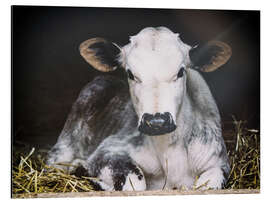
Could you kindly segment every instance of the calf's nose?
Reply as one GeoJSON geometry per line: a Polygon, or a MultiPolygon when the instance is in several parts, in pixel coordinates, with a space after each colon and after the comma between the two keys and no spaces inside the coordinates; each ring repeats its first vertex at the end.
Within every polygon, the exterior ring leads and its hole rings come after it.
{"type": "Polygon", "coordinates": [[[159,127],[159,128],[163,126],[165,122],[165,120],[161,118],[155,118],[154,116],[154,118],[148,121],[146,121],[149,125],[155,128],[155,127],[159,127]]]}
{"type": "Polygon", "coordinates": [[[155,115],[146,113],[142,116],[141,122],[139,126],[139,131],[146,134],[151,135],[159,135],[169,133],[175,130],[176,128],[176,126],[173,119],[171,114],[168,112],[164,112],[166,113],[156,113],[155,115]]]}

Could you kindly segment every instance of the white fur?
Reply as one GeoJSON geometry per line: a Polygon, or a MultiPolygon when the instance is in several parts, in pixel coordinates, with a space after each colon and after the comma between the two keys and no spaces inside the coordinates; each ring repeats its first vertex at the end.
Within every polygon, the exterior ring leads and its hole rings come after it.
{"type": "Polygon", "coordinates": [[[130,174],[128,174],[127,178],[126,176],[126,181],[123,186],[123,191],[142,191],[146,190],[146,183],[144,178],[140,180],[139,180],[137,175],[132,173],[130,174]]]}
{"type": "MultiPolygon", "coordinates": [[[[124,62],[126,69],[130,69],[135,77],[139,78],[139,81],[129,80],[130,91],[135,110],[139,118],[139,122],[144,113],[154,114],[158,112],[163,113],[169,111],[177,122],[178,129],[174,132],[164,135],[152,137],[150,139],[152,151],[148,153],[156,163],[159,163],[160,167],[153,168],[157,165],[152,163],[152,167],[148,166],[151,158],[144,154],[145,158],[137,162],[146,171],[150,169],[153,171],[162,171],[166,178],[166,183],[165,187],[170,188],[183,186],[190,188],[193,186],[196,176],[205,171],[199,179],[197,183],[201,184],[208,178],[212,179],[208,186],[215,188],[220,188],[223,180],[223,176],[220,168],[223,161],[217,156],[213,156],[214,152],[218,154],[221,150],[220,143],[213,141],[204,145],[200,139],[194,139],[187,151],[184,145],[183,137],[191,132],[190,125],[197,119],[198,130],[203,130],[201,125],[199,119],[206,119],[200,114],[203,112],[194,112],[199,116],[196,118],[182,116],[192,114],[192,107],[186,93],[186,74],[181,78],[175,80],[177,74],[182,66],[188,71],[189,79],[192,78],[193,85],[198,89],[193,91],[201,91],[197,100],[214,109],[212,110],[218,113],[216,106],[208,87],[200,75],[195,71],[187,70],[187,65],[191,63],[188,54],[191,47],[183,43],[178,36],[166,28],[160,28],[158,30],[151,28],[145,28],[137,36],[132,36],[129,44],[123,47],[122,54],[120,61],[124,62]],[[216,173],[211,176],[209,170],[216,173]],[[210,169],[215,166],[217,169],[210,169]]],[[[210,118],[208,123],[211,130],[216,129],[215,125],[211,123],[213,118],[210,118]]],[[[136,161],[142,152],[133,155],[136,161]]],[[[217,120],[219,123],[219,115],[217,115],[217,120]]],[[[216,135],[219,136],[219,131],[216,135]]]]}
{"type": "MultiPolygon", "coordinates": [[[[87,163],[92,164],[93,160],[101,155],[108,157],[121,156],[128,156],[144,176],[140,181],[138,175],[131,172],[127,175],[126,180],[123,185],[123,190],[167,189],[184,187],[191,189],[196,182],[196,187],[208,182],[208,186],[202,187],[221,188],[224,179],[223,172],[229,170],[226,151],[221,134],[220,117],[216,104],[206,83],[198,72],[189,68],[190,61],[188,53],[191,47],[183,43],[177,35],[166,28],[162,27],[157,29],[151,28],[145,28],[138,35],[130,37],[130,43],[123,47],[119,60],[126,69],[130,69],[137,79],[136,81],[129,80],[129,87],[132,101],[140,122],[143,113],[158,113],[170,112],[177,126],[176,130],[168,134],[153,137],[144,135],[143,144],[136,146],[129,141],[139,135],[138,131],[127,135],[118,134],[110,136],[103,140],[92,154],[85,158],[87,163]],[[176,76],[181,67],[185,68],[184,76],[177,80],[176,76]]],[[[64,132],[54,147],[59,151],[57,155],[52,154],[48,164],[58,161],[72,161],[74,157],[73,150],[70,146],[70,141],[64,132]]],[[[102,166],[99,177],[103,181],[99,184],[106,190],[113,190],[112,168],[102,166]]],[[[90,133],[90,139],[95,139],[86,124],[80,120],[72,133],[78,134],[77,139],[90,133]]],[[[74,146],[80,148],[80,141],[74,146]]],[[[79,150],[80,155],[85,154],[79,150]]]]}
{"type": "Polygon", "coordinates": [[[108,185],[113,185],[112,172],[110,168],[109,167],[105,167],[101,170],[100,175],[100,177],[104,183],[106,183],[108,185]]]}
{"type": "Polygon", "coordinates": [[[74,154],[73,149],[70,149],[68,141],[65,139],[58,139],[58,141],[54,147],[55,149],[56,147],[59,151],[59,153],[57,155],[51,156],[50,157],[47,161],[47,164],[55,167],[60,168],[64,170],[69,170],[69,167],[62,165],[58,165],[60,164],[70,163],[74,158],[74,154]]]}
{"type": "Polygon", "coordinates": [[[135,76],[139,78],[141,82],[136,82],[129,80],[130,91],[134,106],[139,118],[145,113],[153,114],[157,112],[170,112],[175,120],[177,111],[183,97],[185,80],[183,77],[176,81],[176,76],[181,67],[186,67],[186,65],[190,63],[188,55],[189,46],[182,43],[178,36],[178,35],[163,27],[158,32],[152,28],[144,28],[138,35],[131,37],[131,43],[123,47],[120,61],[124,62],[126,69],[130,69],[135,76]]]}

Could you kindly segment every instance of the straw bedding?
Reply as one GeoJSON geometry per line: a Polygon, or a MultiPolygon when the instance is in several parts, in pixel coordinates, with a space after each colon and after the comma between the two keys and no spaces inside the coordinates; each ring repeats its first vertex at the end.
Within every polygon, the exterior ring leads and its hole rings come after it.
{"type": "MultiPolygon", "coordinates": [[[[80,192],[91,192],[93,189],[89,180],[94,178],[88,177],[77,177],[73,174],[69,174],[62,170],[45,165],[46,151],[32,149],[18,148],[14,145],[13,149],[12,170],[12,197],[15,198],[34,197],[38,194],[43,193],[57,193],[80,192]]],[[[255,129],[247,129],[245,126],[245,122],[233,120],[233,130],[225,131],[224,132],[225,141],[227,146],[231,166],[231,170],[227,184],[224,189],[260,189],[260,142],[259,131],[255,129]]],[[[201,187],[194,187],[195,190],[201,187]]]]}

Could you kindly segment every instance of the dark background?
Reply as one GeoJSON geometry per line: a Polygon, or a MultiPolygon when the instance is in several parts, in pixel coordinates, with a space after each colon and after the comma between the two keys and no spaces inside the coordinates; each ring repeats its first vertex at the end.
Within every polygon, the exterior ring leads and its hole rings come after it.
{"type": "MultiPolygon", "coordinates": [[[[194,45],[215,39],[225,42],[232,47],[233,54],[228,63],[213,73],[202,73],[209,85],[216,100],[224,123],[232,121],[232,114],[239,120],[245,120],[249,128],[259,129],[260,123],[260,11],[189,10],[171,9],[93,8],[22,6],[12,6],[12,55],[13,125],[13,143],[25,143],[36,146],[49,146],[55,143],[58,136],[62,129],[68,114],[81,89],[98,74],[103,74],[90,67],[79,54],[78,47],[81,42],[89,38],[97,36],[107,38],[121,45],[128,44],[129,36],[137,34],[141,29],[150,26],[165,26],[175,32],[180,33],[181,40],[190,45],[194,45]]],[[[124,74],[120,69],[110,74],[123,78],[124,74]]]]}

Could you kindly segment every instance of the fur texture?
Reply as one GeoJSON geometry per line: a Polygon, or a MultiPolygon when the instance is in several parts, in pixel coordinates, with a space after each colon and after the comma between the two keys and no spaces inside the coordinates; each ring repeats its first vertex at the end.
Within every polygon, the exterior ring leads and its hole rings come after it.
{"type": "Polygon", "coordinates": [[[189,57],[189,51],[191,47],[183,43],[177,35],[166,28],[146,28],[137,35],[130,38],[130,43],[122,48],[119,61],[126,70],[130,70],[135,77],[128,80],[129,86],[124,82],[110,76],[100,76],[88,84],[81,92],[70,113],[63,130],[56,143],[49,153],[48,164],[54,165],[59,162],[66,162],[79,165],[86,169],[88,175],[99,178],[94,184],[103,190],[149,190],[166,188],[168,189],[184,187],[191,189],[195,184],[199,186],[207,182],[207,187],[216,188],[221,188],[225,182],[230,169],[225,145],[222,137],[219,111],[206,83],[198,72],[189,68],[192,63],[189,57]],[[177,127],[175,131],[167,134],[152,137],[139,132],[137,127],[144,113],[154,114],[158,112],[162,113],[168,112],[172,115],[177,127]],[[185,70],[182,74],[178,74],[181,68],[185,70]]]}

